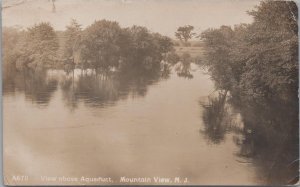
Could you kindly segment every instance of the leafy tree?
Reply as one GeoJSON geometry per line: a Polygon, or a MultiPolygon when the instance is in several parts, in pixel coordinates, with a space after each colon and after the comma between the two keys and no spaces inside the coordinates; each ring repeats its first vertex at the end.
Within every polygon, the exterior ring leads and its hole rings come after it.
{"type": "Polygon", "coordinates": [[[215,82],[217,89],[221,89],[228,90],[232,88],[233,75],[232,68],[232,63],[230,54],[230,50],[233,44],[232,42],[233,30],[227,26],[223,26],[219,29],[210,29],[202,33],[201,37],[203,38],[205,45],[205,50],[206,48],[205,54],[207,58],[203,63],[208,69],[211,77],[215,82]]]}
{"type": "Polygon", "coordinates": [[[77,20],[72,19],[70,25],[68,25],[66,30],[64,33],[65,42],[64,47],[64,52],[63,56],[64,58],[67,63],[75,63],[75,56],[76,54],[80,54],[80,49],[81,31],[81,26],[75,21],[77,20]]]}
{"type": "Polygon", "coordinates": [[[184,41],[185,43],[189,42],[187,41],[193,37],[196,34],[192,32],[194,29],[194,27],[190,25],[186,25],[186,26],[179,27],[175,33],[176,39],[177,37],[180,41],[184,41]]]}
{"type": "Polygon", "coordinates": [[[162,35],[158,33],[154,33],[153,35],[154,39],[157,43],[160,53],[164,54],[169,52],[169,51],[173,50],[173,44],[172,40],[168,37],[166,36],[162,36],[162,35]]]}
{"type": "Polygon", "coordinates": [[[150,33],[148,29],[145,27],[138,26],[134,26],[130,28],[131,44],[132,52],[135,57],[139,59],[144,57],[147,55],[151,55],[151,54],[155,48],[154,47],[155,44],[154,43],[153,38],[150,33]]]}
{"type": "Polygon", "coordinates": [[[224,26],[218,29],[210,29],[202,33],[201,36],[205,44],[206,54],[207,59],[203,64],[209,71],[218,88],[228,90],[232,93],[240,94],[252,97],[278,97],[282,99],[293,99],[297,98],[298,77],[298,30],[297,22],[298,20],[297,7],[294,2],[282,1],[264,1],[254,10],[248,13],[254,17],[254,22],[248,25],[244,24],[239,25],[232,28],[224,26]]]}
{"type": "Polygon", "coordinates": [[[297,5],[291,1],[263,1],[257,8],[248,13],[254,17],[254,21],[248,29],[248,36],[245,40],[247,45],[249,45],[245,59],[247,59],[245,69],[248,69],[242,76],[240,85],[247,94],[270,95],[277,95],[283,98],[297,98],[298,82],[298,14],[297,5]],[[251,69],[255,70],[257,71],[251,71],[251,69]]]}
{"type": "Polygon", "coordinates": [[[163,57],[163,54],[168,52],[172,47],[173,45],[170,38],[164,37],[157,33],[150,33],[148,29],[144,27],[134,26],[128,29],[130,40],[128,44],[128,48],[130,49],[129,56],[125,64],[137,68],[153,69],[158,68],[163,57]]]}
{"type": "MultiPolygon", "coordinates": [[[[230,101],[232,105],[242,115],[243,123],[242,128],[238,131],[243,132],[243,137],[239,135],[233,139],[241,148],[238,154],[243,157],[251,157],[256,163],[260,163],[258,169],[260,176],[264,176],[270,184],[282,185],[296,183],[299,178],[299,165],[293,161],[299,157],[299,141],[298,74],[298,15],[296,3],[291,1],[263,1],[254,9],[248,13],[254,18],[252,24],[243,24],[227,29],[223,27],[216,29],[210,29],[202,33],[201,37],[205,43],[206,59],[203,64],[209,71],[218,88],[230,91],[231,96],[230,101]],[[271,173],[275,170],[279,172],[271,173]]],[[[207,111],[203,118],[208,128],[205,129],[207,134],[220,134],[225,127],[227,131],[235,129],[228,129],[225,122],[219,125],[210,119],[213,112],[207,111]],[[215,128],[215,132],[211,131],[211,126],[215,128]]],[[[221,116],[217,116],[219,120],[221,116]]],[[[215,138],[211,136],[210,139],[215,138]]]]}
{"type": "Polygon", "coordinates": [[[6,88],[7,89],[15,88],[14,87],[10,85],[14,85],[14,83],[15,75],[17,71],[16,67],[16,63],[21,54],[20,51],[20,45],[24,39],[24,31],[23,31],[18,28],[7,27],[3,27],[2,32],[2,69],[3,77],[2,75],[3,81],[3,91],[5,92],[6,88]]]}
{"type": "Polygon", "coordinates": [[[104,20],[99,21],[95,21],[92,25],[85,29],[82,41],[83,49],[83,59],[91,63],[94,68],[99,68],[108,69],[112,67],[117,66],[121,51],[119,45],[119,41],[121,37],[122,30],[117,22],[115,22],[104,20]]]}
{"type": "Polygon", "coordinates": [[[57,59],[56,53],[58,49],[59,46],[58,41],[56,34],[54,30],[49,23],[40,23],[28,29],[26,36],[25,42],[23,46],[22,53],[22,58],[19,59],[19,63],[26,65],[33,68],[40,67],[51,67],[53,64],[57,59]]]}
{"type": "Polygon", "coordinates": [[[2,60],[5,67],[6,68],[10,67],[15,66],[16,61],[18,58],[20,54],[19,49],[20,51],[20,44],[22,39],[23,41],[24,37],[24,32],[17,28],[5,27],[3,28],[2,37],[3,44],[2,46],[3,52],[3,56],[2,60]]]}

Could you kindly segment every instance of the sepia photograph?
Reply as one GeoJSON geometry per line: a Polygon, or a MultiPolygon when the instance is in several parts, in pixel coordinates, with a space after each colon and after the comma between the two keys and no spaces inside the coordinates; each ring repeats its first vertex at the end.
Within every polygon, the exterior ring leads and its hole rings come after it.
{"type": "Polygon", "coordinates": [[[298,96],[299,74],[298,2],[287,0],[8,0],[2,0],[2,109],[3,145],[3,183],[10,186],[55,186],[162,185],[175,186],[208,185],[299,185],[299,101],[298,96]]]}

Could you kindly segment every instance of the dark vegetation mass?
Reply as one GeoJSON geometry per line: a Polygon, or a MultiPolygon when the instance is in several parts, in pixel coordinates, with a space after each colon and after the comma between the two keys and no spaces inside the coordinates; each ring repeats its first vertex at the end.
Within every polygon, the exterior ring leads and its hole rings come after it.
{"type": "Polygon", "coordinates": [[[255,10],[248,12],[254,19],[253,24],[243,24],[237,25],[233,28],[229,26],[223,26],[217,29],[209,29],[202,33],[201,36],[204,42],[206,55],[207,60],[203,61],[203,65],[207,68],[218,89],[229,90],[232,94],[249,96],[257,98],[260,97],[277,97],[283,99],[296,101],[297,97],[298,81],[298,13],[297,6],[294,2],[286,1],[263,1],[255,10]]]}
{"type": "Polygon", "coordinates": [[[296,183],[299,179],[299,127],[298,70],[298,11],[296,3],[289,1],[263,1],[252,11],[248,12],[253,18],[253,23],[236,25],[235,27],[223,26],[217,29],[209,29],[201,34],[204,45],[205,58],[201,60],[201,65],[207,69],[219,93],[218,97],[210,98],[208,103],[200,103],[204,109],[203,114],[204,128],[203,132],[208,140],[215,144],[221,143],[225,138],[225,133],[234,133],[233,140],[241,148],[236,154],[242,158],[241,162],[252,162],[257,168],[257,175],[264,180],[265,184],[283,185],[296,183]],[[237,115],[241,115],[242,126],[236,121],[237,115]]]}
{"type": "Polygon", "coordinates": [[[159,67],[163,58],[172,48],[173,44],[170,38],[161,35],[157,33],[150,32],[147,28],[138,26],[133,26],[129,28],[121,28],[117,22],[104,20],[96,21],[91,25],[84,29],[73,19],[64,31],[55,31],[49,23],[41,23],[25,30],[20,30],[16,28],[4,28],[3,31],[3,55],[4,68],[15,68],[19,70],[26,68],[36,69],[53,68],[80,68],[85,69],[89,68],[104,71],[123,68],[142,68],[148,70],[152,70],[159,67]]]}

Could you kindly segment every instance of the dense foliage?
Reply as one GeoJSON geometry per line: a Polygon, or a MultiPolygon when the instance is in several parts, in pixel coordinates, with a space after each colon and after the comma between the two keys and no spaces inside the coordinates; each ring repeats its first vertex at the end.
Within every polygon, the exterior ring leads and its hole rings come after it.
{"type": "Polygon", "coordinates": [[[19,69],[26,67],[36,68],[52,66],[56,59],[56,53],[59,47],[58,43],[58,39],[56,34],[54,30],[49,23],[41,23],[39,24],[27,29],[27,31],[21,31],[16,28],[3,28],[3,38],[5,38],[3,42],[4,50],[4,55],[3,57],[5,65],[13,65],[19,69]]]}
{"type": "Polygon", "coordinates": [[[205,126],[203,133],[210,142],[217,144],[223,141],[227,132],[234,132],[233,140],[240,148],[237,155],[257,166],[258,175],[266,180],[267,185],[273,184],[278,185],[295,184],[299,179],[299,132],[298,73],[298,12],[296,4],[291,1],[263,1],[252,11],[248,12],[253,18],[253,23],[237,25],[233,28],[227,26],[223,26],[217,29],[210,29],[200,34],[205,44],[205,53],[206,59],[201,61],[202,65],[207,69],[218,90],[222,90],[218,98],[209,99],[209,103],[204,105],[203,120],[205,126]],[[231,117],[240,113],[242,125],[231,117]],[[226,93],[230,93],[232,97],[226,97],[226,93]]]}
{"type": "Polygon", "coordinates": [[[3,28],[4,48],[4,65],[13,67],[19,70],[25,67],[34,69],[39,68],[73,68],[77,67],[85,69],[90,68],[104,71],[127,67],[131,68],[135,67],[151,70],[160,66],[161,61],[169,51],[173,49],[173,44],[170,38],[161,35],[157,33],[151,33],[146,27],[134,26],[130,28],[121,28],[117,22],[102,20],[96,21],[85,29],[81,29],[81,26],[73,19],[64,32],[56,32],[49,23],[41,23],[25,30],[21,30],[16,28],[3,28]]]}
{"type": "Polygon", "coordinates": [[[255,10],[248,12],[254,19],[253,24],[244,24],[238,25],[233,28],[227,26],[223,26],[218,29],[210,29],[203,32],[201,36],[205,44],[206,54],[206,60],[202,64],[208,68],[212,78],[215,82],[218,89],[229,90],[232,94],[236,94],[250,96],[255,98],[260,97],[270,98],[275,96],[285,100],[297,98],[298,80],[298,16],[297,7],[295,3],[291,1],[263,1],[255,10]]]}
{"type": "Polygon", "coordinates": [[[75,60],[77,56],[76,55],[78,51],[80,51],[81,32],[82,31],[81,26],[75,21],[77,20],[72,19],[70,25],[69,24],[66,28],[66,30],[63,34],[64,39],[65,39],[63,43],[64,44],[62,48],[63,50],[63,59],[66,64],[71,63],[75,63],[76,60],[75,60]]]}
{"type": "Polygon", "coordinates": [[[184,41],[185,43],[189,42],[187,41],[193,37],[196,34],[192,32],[194,29],[194,27],[190,25],[186,25],[186,26],[179,27],[175,33],[176,38],[180,40],[180,41],[184,41]]]}

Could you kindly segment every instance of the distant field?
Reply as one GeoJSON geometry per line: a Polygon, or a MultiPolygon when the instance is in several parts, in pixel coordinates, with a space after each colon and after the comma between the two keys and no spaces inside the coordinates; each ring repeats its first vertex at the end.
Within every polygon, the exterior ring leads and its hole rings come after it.
{"type": "Polygon", "coordinates": [[[193,57],[199,57],[200,55],[200,58],[203,54],[203,48],[201,47],[190,47],[176,46],[175,48],[176,52],[178,55],[182,55],[184,53],[188,53],[192,56],[191,57],[195,58],[193,57]]]}

